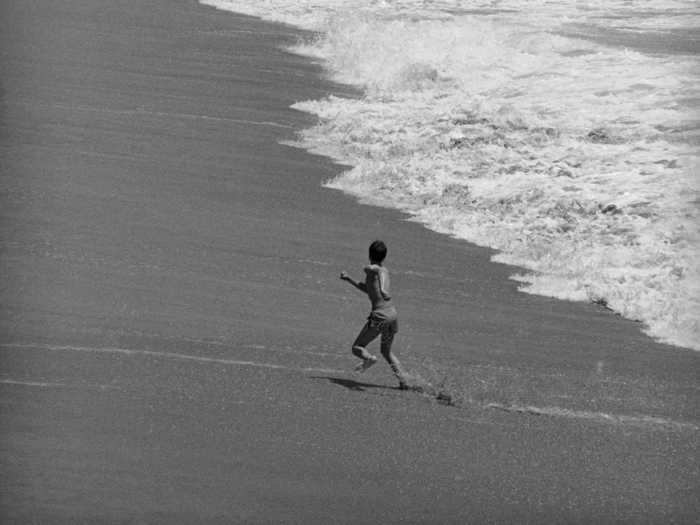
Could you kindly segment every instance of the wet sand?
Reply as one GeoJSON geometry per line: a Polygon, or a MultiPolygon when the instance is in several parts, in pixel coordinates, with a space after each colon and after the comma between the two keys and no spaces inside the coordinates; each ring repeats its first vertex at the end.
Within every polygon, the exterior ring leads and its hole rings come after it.
{"type": "Polygon", "coordinates": [[[301,35],[297,31],[179,0],[31,2],[4,2],[0,19],[1,104],[0,307],[0,513],[3,523],[405,523],[695,522],[698,514],[698,353],[654,343],[638,326],[599,307],[521,294],[508,276],[518,270],[489,262],[490,251],[428,231],[393,211],[364,206],[320,184],[341,169],[326,159],[279,144],[314,119],[288,108],[296,101],[351,91],[323,80],[321,67],[281,49],[301,35]],[[366,316],[367,300],[336,277],[344,269],[358,278],[370,240],[384,238],[402,326],[395,346],[406,367],[427,393],[397,391],[387,365],[380,364],[358,378],[348,346],[366,316]]]}

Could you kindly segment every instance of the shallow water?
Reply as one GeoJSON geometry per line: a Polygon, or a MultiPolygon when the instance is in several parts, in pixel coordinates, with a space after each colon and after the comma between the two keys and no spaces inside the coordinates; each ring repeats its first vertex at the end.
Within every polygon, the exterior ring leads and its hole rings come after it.
{"type": "Polygon", "coordinates": [[[205,0],[215,6],[315,30],[319,37],[299,44],[293,51],[322,59],[335,80],[361,87],[365,95],[357,100],[337,97],[300,102],[294,107],[320,116],[319,125],[302,132],[297,145],[332,157],[353,167],[327,183],[366,202],[402,209],[429,228],[499,250],[494,259],[527,269],[514,277],[526,292],[579,301],[596,301],[629,318],[643,321],[647,333],[661,341],[700,350],[700,161],[700,70],[697,53],[700,6],[691,1],[603,2],[500,2],[495,10],[490,2],[365,0],[352,3],[352,9],[340,0],[295,1],[287,0],[249,1],[205,0]]]}

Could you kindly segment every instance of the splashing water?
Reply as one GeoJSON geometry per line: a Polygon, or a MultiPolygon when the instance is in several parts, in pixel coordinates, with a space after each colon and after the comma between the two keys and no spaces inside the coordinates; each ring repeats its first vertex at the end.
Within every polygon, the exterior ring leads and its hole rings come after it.
{"type": "Polygon", "coordinates": [[[458,0],[358,0],[350,7],[342,0],[205,0],[212,5],[314,30],[319,37],[296,47],[293,51],[323,59],[335,80],[361,87],[365,95],[358,99],[334,98],[296,103],[296,108],[319,115],[319,125],[303,132],[298,145],[334,158],[354,167],[326,184],[370,203],[399,208],[432,229],[499,250],[496,260],[524,267],[528,272],[515,276],[524,291],[566,299],[601,302],[626,317],[643,321],[649,334],[662,341],[700,350],[700,68],[698,63],[700,7],[693,1],[588,2],[502,1],[495,10],[489,2],[458,0]]]}

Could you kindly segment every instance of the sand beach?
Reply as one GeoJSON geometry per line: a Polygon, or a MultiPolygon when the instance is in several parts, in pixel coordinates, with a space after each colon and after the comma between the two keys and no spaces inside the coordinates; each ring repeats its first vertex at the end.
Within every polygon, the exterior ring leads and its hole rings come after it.
{"type": "Polygon", "coordinates": [[[293,28],[213,9],[188,0],[73,0],[61,2],[11,0],[1,7],[0,202],[0,518],[3,523],[354,523],[695,523],[700,512],[698,449],[698,352],[656,343],[636,324],[599,306],[523,294],[509,277],[518,269],[490,262],[491,251],[429,230],[396,211],[364,205],[321,184],[344,169],[330,160],[281,143],[315,122],[313,116],[289,108],[293,103],[333,94],[360,95],[327,80],[320,64],[283,50],[303,35],[293,28]],[[385,239],[400,324],[395,350],[421,391],[401,392],[384,362],[357,377],[349,346],[367,315],[367,300],[337,278],[343,269],[359,278],[370,241],[385,239]]]}

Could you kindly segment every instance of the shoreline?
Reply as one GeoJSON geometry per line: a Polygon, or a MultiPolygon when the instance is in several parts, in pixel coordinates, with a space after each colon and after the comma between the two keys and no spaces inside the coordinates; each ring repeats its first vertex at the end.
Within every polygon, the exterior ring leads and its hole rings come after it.
{"type": "Polygon", "coordinates": [[[2,400],[0,515],[9,522],[275,523],[510,522],[589,521],[620,522],[691,521],[697,514],[697,373],[700,356],[653,342],[637,326],[591,304],[569,303],[519,292],[510,266],[489,262],[491,251],[428,230],[398,211],[366,206],[320,184],[342,169],[330,160],[280,143],[314,119],[289,107],[294,102],[344,89],[325,80],[320,66],[281,49],[300,33],[288,28],[185,1],[149,0],[146,7],[134,0],[113,3],[75,0],[34,11],[19,1],[9,5],[2,27],[5,113],[2,221],[4,287],[1,293],[0,385],[2,400]],[[396,391],[389,367],[380,363],[362,376],[353,375],[349,345],[366,316],[366,300],[337,279],[341,270],[359,274],[372,238],[385,239],[401,326],[395,348],[409,372],[453,395],[456,407],[419,394],[396,391]],[[551,407],[576,412],[642,418],[631,423],[498,408],[551,407]],[[647,416],[694,425],[680,428],[645,422],[647,416]]]}
{"type": "MultiPolygon", "coordinates": [[[[323,117],[317,125],[303,131],[301,144],[311,151],[345,161],[355,167],[333,179],[330,185],[362,199],[409,211],[432,229],[503,251],[496,260],[531,269],[522,286],[529,291],[566,300],[603,302],[628,319],[644,321],[644,331],[658,342],[699,350],[693,286],[698,280],[692,264],[697,237],[693,222],[692,148],[687,135],[671,136],[651,130],[672,129],[687,116],[689,95],[692,58],[680,59],[677,67],[643,53],[632,60],[608,41],[556,37],[545,27],[532,29],[554,54],[526,66],[528,53],[522,56],[525,77],[509,77],[508,57],[519,56],[519,47],[510,48],[506,41],[528,40],[516,14],[496,16],[492,22],[513,37],[488,45],[500,50],[495,62],[480,69],[477,57],[488,51],[477,44],[467,53],[471,36],[488,31],[489,17],[462,18],[426,23],[426,41],[418,33],[408,36],[420,26],[410,15],[400,25],[385,19],[387,6],[365,6],[377,24],[353,17],[349,11],[322,3],[305,13],[293,3],[280,3],[280,10],[270,11],[262,5],[211,0],[212,4],[319,29],[319,37],[291,48],[316,60],[323,59],[330,79],[344,79],[368,91],[358,100],[327,98],[297,103],[295,107],[323,117]],[[586,94],[614,93],[627,103],[606,109],[609,123],[596,122],[597,110],[586,94]],[[640,85],[633,82],[653,70],[652,77],[676,79],[668,93],[657,89],[631,96],[640,85]],[[569,70],[599,79],[568,86],[581,96],[580,104],[566,104],[566,84],[569,70]],[[519,78],[532,78],[551,77],[552,99],[535,102],[544,87],[519,83],[519,78]],[[645,125],[618,126],[637,99],[659,91],[652,100],[632,110],[645,125]],[[501,98],[489,79],[492,73],[498,84],[515,83],[513,98],[501,98]],[[677,108],[659,122],[654,106],[677,108]],[[680,170],[677,174],[662,167],[669,155],[680,170]],[[440,32],[455,33],[451,44],[440,41],[440,32]],[[685,232],[666,240],[670,227],[685,232]],[[611,70],[593,57],[608,56],[611,70]],[[604,79],[620,78],[615,88],[604,79]],[[548,132],[541,137],[542,127],[546,121],[548,132]],[[619,147],[607,148],[610,139],[619,147]],[[539,121],[539,109],[547,107],[539,121]],[[658,196],[646,202],[646,194],[658,196]],[[371,41],[377,52],[368,51],[371,41]]],[[[662,10],[649,18],[649,25],[669,23],[662,10]]],[[[600,19],[601,27],[616,25],[617,17],[600,19]]],[[[431,8],[428,3],[417,10],[429,19],[431,8]]],[[[402,19],[408,6],[396,6],[396,16],[402,19]]],[[[626,15],[634,19],[634,9],[623,9],[626,15]]],[[[606,94],[599,103],[610,104],[606,94]]]]}

